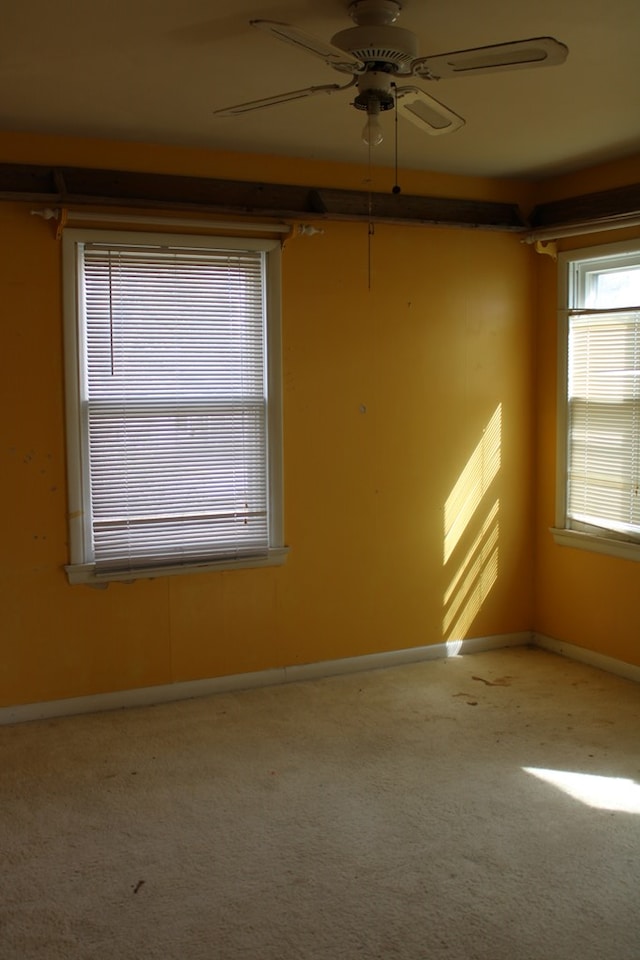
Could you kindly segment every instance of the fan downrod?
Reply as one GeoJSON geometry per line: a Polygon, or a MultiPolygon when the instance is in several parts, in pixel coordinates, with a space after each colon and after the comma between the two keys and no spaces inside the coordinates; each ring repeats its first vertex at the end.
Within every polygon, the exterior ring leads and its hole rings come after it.
{"type": "Polygon", "coordinates": [[[348,11],[351,18],[358,26],[382,26],[394,24],[402,9],[401,4],[395,0],[355,0],[349,6],[348,11]]]}

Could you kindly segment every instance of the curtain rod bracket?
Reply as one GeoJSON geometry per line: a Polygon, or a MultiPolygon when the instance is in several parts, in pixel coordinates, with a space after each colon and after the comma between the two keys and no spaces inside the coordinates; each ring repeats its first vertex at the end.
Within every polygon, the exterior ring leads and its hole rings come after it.
{"type": "Polygon", "coordinates": [[[548,240],[536,240],[533,247],[538,254],[545,254],[551,257],[555,262],[557,259],[557,245],[555,241],[548,240]]]}
{"type": "Polygon", "coordinates": [[[31,215],[38,216],[45,220],[56,219],[59,215],[60,210],[52,208],[46,208],[42,209],[35,209],[30,211],[31,215]]]}
{"type": "Polygon", "coordinates": [[[31,215],[38,216],[47,221],[52,220],[56,220],[56,239],[61,240],[63,232],[68,220],[68,210],[65,208],[46,208],[42,209],[35,209],[30,211],[31,215]]]}

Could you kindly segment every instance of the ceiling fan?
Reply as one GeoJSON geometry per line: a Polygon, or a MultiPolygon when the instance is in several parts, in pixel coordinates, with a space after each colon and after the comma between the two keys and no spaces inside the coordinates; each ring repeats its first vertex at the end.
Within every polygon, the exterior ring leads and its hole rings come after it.
{"type": "Polygon", "coordinates": [[[330,94],[353,88],[358,91],[351,104],[368,115],[362,137],[371,147],[384,139],[378,115],[393,108],[429,135],[440,135],[455,131],[464,125],[465,120],[414,83],[398,85],[397,79],[415,77],[427,81],[524,68],[551,66],[565,62],[569,48],[552,37],[537,37],[418,58],[418,38],[414,33],[394,25],[402,9],[399,0],[355,0],[348,6],[349,13],[356,26],[340,31],[327,42],[306,34],[289,24],[266,20],[251,20],[250,25],[321,59],[338,72],[351,76],[348,82],[317,85],[216,110],[214,116],[231,117],[323,93],[330,94]]]}

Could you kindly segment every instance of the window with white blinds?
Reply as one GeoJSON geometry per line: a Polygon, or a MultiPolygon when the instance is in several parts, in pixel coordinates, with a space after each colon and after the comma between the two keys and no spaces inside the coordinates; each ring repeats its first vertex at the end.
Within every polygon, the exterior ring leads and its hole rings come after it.
{"type": "Polygon", "coordinates": [[[564,479],[564,528],[593,536],[640,543],[640,243],[633,245],[616,245],[564,255],[566,272],[566,298],[565,302],[567,359],[566,374],[565,421],[564,479]]]}
{"type": "Polygon", "coordinates": [[[95,578],[118,579],[190,570],[204,566],[253,565],[280,561],[282,551],[279,350],[279,243],[270,241],[68,231],[64,236],[67,317],[71,548],[70,579],[82,581],[95,578]]]}

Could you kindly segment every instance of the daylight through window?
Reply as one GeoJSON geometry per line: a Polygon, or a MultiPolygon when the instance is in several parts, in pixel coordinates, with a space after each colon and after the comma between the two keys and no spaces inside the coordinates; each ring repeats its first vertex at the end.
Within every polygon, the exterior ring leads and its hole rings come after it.
{"type": "Polygon", "coordinates": [[[178,572],[206,565],[240,565],[276,562],[282,559],[279,346],[279,242],[104,234],[70,231],[64,236],[66,266],[71,549],[70,580],[178,572]]]}
{"type": "Polygon", "coordinates": [[[563,435],[565,446],[559,457],[563,475],[559,499],[562,510],[558,526],[592,536],[640,542],[640,244],[630,248],[616,245],[607,248],[564,255],[565,287],[562,316],[566,318],[566,394],[560,422],[567,424],[563,435]]]}

